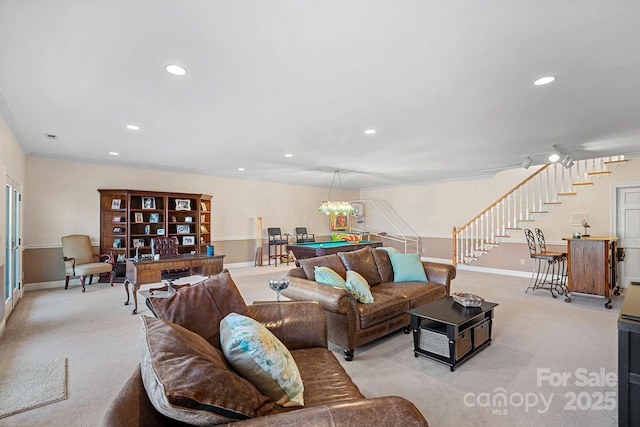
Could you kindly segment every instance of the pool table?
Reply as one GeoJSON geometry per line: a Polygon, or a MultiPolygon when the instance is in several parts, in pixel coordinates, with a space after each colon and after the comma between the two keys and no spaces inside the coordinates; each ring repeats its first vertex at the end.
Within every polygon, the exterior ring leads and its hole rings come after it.
{"type": "Polygon", "coordinates": [[[299,265],[298,260],[342,252],[354,251],[366,247],[378,247],[382,246],[382,242],[378,241],[328,241],[324,242],[287,244],[287,251],[292,251],[296,259],[296,265],[299,265]]]}

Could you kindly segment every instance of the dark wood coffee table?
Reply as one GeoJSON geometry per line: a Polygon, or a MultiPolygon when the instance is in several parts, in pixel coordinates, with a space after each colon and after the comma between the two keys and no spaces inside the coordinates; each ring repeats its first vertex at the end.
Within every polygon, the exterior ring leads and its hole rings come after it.
{"type": "Polygon", "coordinates": [[[493,310],[498,304],[486,301],[479,307],[464,307],[454,301],[452,297],[447,297],[409,311],[414,337],[414,357],[421,355],[450,366],[451,371],[480,351],[490,345],[493,314],[493,310]]]}

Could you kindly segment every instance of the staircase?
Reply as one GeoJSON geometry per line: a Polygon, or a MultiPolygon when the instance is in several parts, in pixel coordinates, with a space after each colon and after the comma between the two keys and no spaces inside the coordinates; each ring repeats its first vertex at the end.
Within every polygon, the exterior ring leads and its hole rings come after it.
{"type": "Polygon", "coordinates": [[[399,243],[404,246],[404,253],[419,253],[419,237],[403,219],[394,211],[390,207],[384,200],[373,199],[371,200],[360,200],[352,201],[353,204],[361,204],[363,208],[361,215],[357,215],[351,218],[349,232],[356,234],[374,236],[376,240],[387,239],[399,243]]]}
{"type": "Polygon", "coordinates": [[[609,174],[619,165],[629,161],[622,156],[575,161],[569,169],[557,163],[550,163],[543,166],[461,227],[453,229],[453,266],[459,263],[468,264],[476,260],[491,249],[499,245],[501,241],[522,230],[527,222],[534,222],[536,218],[547,213],[555,206],[571,197],[575,197],[582,189],[592,186],[599,177],[609,174]]]}

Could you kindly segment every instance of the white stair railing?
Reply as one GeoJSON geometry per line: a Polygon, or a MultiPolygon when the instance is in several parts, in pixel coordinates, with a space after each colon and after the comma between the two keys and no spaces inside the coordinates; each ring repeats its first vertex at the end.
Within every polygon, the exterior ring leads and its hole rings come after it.
{"type": "Polygon", "coordinates": [[[419,237],[403,219],[390,207],[386,201],[377,199],[371,199],[369,200],[356,200],[351,202],[362,204],[364,215],[352,218],[349,229],[350,233],[363,234],[367,234],[373,236],[377,239],[385,239],[399,243],[404,247],[404,253],[419,253],[419,237]]]}
{"type": "Polygon", "coordinates": [[[611,173],[615,167],[628,161],[622,156],[610,157],[575,161],[569,169],[557,163],[545,164],[531,175],[461,227],[453,229],[453,264],[472,262],[515,232],[522,230],[523,224],[534,221],[538,216],[548,213],[552,208],[568,198],[577,195],[579,191],[594,184],[599,177],[611,173]]]}

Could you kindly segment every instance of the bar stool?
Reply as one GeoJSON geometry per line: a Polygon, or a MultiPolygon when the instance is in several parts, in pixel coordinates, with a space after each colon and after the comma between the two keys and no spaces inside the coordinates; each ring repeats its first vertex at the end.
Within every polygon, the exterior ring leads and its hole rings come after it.
{"type": "Polygon", "coordinates": [[[268,244],[269,246],[268,263],[270,265],[271,258],[275,260],[275,266],[277,266],[278,258],[282,261],[282,257],[286,256],[287,261],[287,265],[289,265],[289,258],[288,254],[283,254],[283,247],[288,244],[288,235],[283,235],[280,228],[276,227],[269,227],[267,229],[269,241],[268,244]],[[273,254],[271,249],[273,246],[273,254]]]}
{"type": "Polygon", "coordinates": [[[539,289],[549,290],[553,298],[557,297],[554,291],[561,295],[565,292],[563,285],[557,280],[560,276],[554,277],[555,267],[561,258],[560,254],[537,250],[536,241],[533,231],[526,229],[524,231],[531,258],[535,260],[534,267],[531,278],[525,293],[539,289]],[[548,277],[551,272],[551,278],[548,277]]]}
{"type": "Polygon", "coordinates": [[[568,252],[563,252],[547,251],[545,238],[542,229],[536,228],[535,231],[538,242],[539,250],[541,254],[553,256],[554,259],[551,265],[552,269],[552,280],[561,288],[562,292],[558,292],[561,294],[567,291],[566,283],[567,275],[567,264],[568,252]]]}

